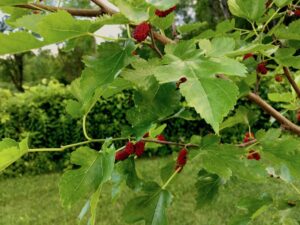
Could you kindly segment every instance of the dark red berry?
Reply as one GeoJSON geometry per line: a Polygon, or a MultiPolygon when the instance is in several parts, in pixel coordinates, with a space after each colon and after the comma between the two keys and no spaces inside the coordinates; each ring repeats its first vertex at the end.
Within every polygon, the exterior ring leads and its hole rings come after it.
{"type": "Polygon", "coordinates": [[[115,157],[115,161],[122,161],[128,158],[129,156],[129,155],[125,150],[121,150],[121,151],[116,152],[115,157]]]}
{"type": "Polygon", "coordinates": [[[143,141],[138,141],[135,145],[135,153],[138,157],[142,156],[143,152],[144,154],[145,146],[145,142],[143,141]]]}
{"type": "Polygon", "coordinates": [[[150,24],[146,23],[148,22],[144,22],[140,24],[135,27],[133,34],[134,39],[138,41],[139,42],[140,42],[144,41],[147,37],[149,33],[151,28],[150,24]]]}
{"type": "Polygon", "coordinates": [[[185,77],[181,77],[176,83],[176,87],[178,90],[181,84],[186,82],[187,80],[187,78],[185,77]]]}
{"type": "Polygon", "coordinates": [[[255,138],[253,133],[251,132],[246,132],[244,137],[243,142],[246,143],[252,140],[254,140],[254,138],[255,138]]]}
{"type": "Polygon", "coordinates": [[[165,17],[175,10],[176,10],[176,5],[172,7],[171,8],[164,11],[163,11],[156,9],[155,14],[160,17],[165,17]]]}
{"type": "Polygon", "coordinates": [[[248,152],[247,159],[251,160],[255,159],[256,160],[260,160],[261,158],[260,154],[256,151],[255,150],[251,150],[248,152]]]}
{"type": "Polygon", "coordinates": [[[179,169],[178,173],[179,172],[181,172],[182,168],[183,168],[187,161],[187,156],[188,152],[187,149],[184,148],[180,150],[178,154],[176,165],[175,170],[179,169]]]}
{"type": "Polygon", "coordinates": [[[258,64],[256,69],[257,73],[260,73],[264,75],[268,73],[268,69],[266,67],[266,63],[264,62],[262,62],[258,64]]]}
{"type": "Polygon", "coordinates": [[[299,123],[300,121],[300,109],[297,113],[296,118],[299,123]]]}
{"type": "Polygon", "coordinates": [[[161,134],[156,136],[157,140],[161,141],[165,141],[165,137],[161,134]]]}
{"type": "Polygon", "coordinates": [[[149,132],[148,132],[144,134],[143,137],[144,138],[150,137],[149,136],[149,132]]]}
{"type": "Polygon", "coordinates": [[[134,149],[134,144],[132,142],[128,142],[125,147],[124,151],[129,155],[133,154],[135,150],[134,149]]]}
{"type": "Polygon", "coordinates": [[[278,74],[278,75],[275,76],[275,80],[278,82],[282,82],[283,81],[283,77],[282,76],[278,74]]]}
{"type": "Polygon", "coordinates": [[[296,9],[294,12],[294,14],[296,17],[300,17],[300,9],[296,9]]]}
{"type": "Polygon", "coordinates": [[[243,60],[248,60],[246,59],[250,58],[254,56],[252,53],[248,53],[244,55],[243,60]]]}

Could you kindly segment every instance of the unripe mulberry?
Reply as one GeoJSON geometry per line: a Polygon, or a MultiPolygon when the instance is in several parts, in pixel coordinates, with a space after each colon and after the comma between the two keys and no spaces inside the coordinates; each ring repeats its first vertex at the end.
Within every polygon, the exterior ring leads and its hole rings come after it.
{"type": "Polygon", "coordinates": [[[264,75],[268,73],[268,69],[266,67],[266,63],[264,62],[262,62],[258,64],[256,70],[257,72],[263,74],[264,75]]]}
{"type": "Polygon", "coordinates": [[[145,142],[143,141],[138,141],[135,145],[135,153],[138,157],[142,156],[142,155],[144,152],[145,146],[145,142]]]}
{"type": "Polygon", "coordinates": [[[138,41],[139,42],[141,42],[145,40],[149,34],[151,28],[150,24],[146,23],[148,22],[144,22],[140,24],[135,27],[133,34],[134,39],[138,41]]]}
{"type": "Polygon", "coordinates": [[[171,13],[175,10],[176,10],[176,5],[172,7],[171,8],[164,11],[163,11],[156,9],[155,14],[160,17],[165,17],[171,13]]]}
{"type": "Polygon", "coordinates": [[[176,165],[175,171],[176,170],[179,168],[180,168],[178,172],[181,172],[182,168],[183,168],[187,161],[187,156],[188,152],[187,149],[184,148],[180,150],[178,154],[176,165]]]}

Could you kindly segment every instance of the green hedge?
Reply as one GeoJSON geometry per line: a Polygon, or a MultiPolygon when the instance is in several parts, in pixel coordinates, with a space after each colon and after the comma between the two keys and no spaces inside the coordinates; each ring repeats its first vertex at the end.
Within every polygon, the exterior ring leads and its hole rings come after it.
{"type": "MultiPolygon", "coordinates": [[[[12,94],[9,90],[0,89],[0,138],[9,137],[18,140],[25,137],[30,134],[30,148],[49,147],[55,147],[66,144],[74,143],[84,140],[82,130],[82,125],[81,120],[71,118],[65,111],[65,106],[68,99],[72,98],[68,89],[61,84],[55,81],[50,81],[49,83],[27,88],[25,93],[12,94]]],[[[94,138],[115,137],[121,136],[121,131],[124,126],[129,126],[125,116],[126,112],[133,104],[131,93],[125,92],[107,100],[103,100],[98,104],[95,107],[89,115],[87,123],[88,131],[89,135],[94,138]]],[[[30,174],[37,174],[49,172],[60,171],[69,166],[69,157],[70,151],[65,152],[45,153],[40,153],[28,154],[4,171],[4,175],[9,176],[21,175],[25,173],[30,174]]],[[[202,122],[189,122],[181,119],[167,121],[168,126],[163,134],[170,140],[185,140],[194,134],[199,134],[210,129],[202,122]]],[[[163,155],[171,152],[171,148],[163,147],[158,150],[151,150],[147,154],[163,155]]],[[[123,143],[115,143],[120,146],[123,143]]],[[[95,144],[93,147],[100,147],[95,144]]]]}

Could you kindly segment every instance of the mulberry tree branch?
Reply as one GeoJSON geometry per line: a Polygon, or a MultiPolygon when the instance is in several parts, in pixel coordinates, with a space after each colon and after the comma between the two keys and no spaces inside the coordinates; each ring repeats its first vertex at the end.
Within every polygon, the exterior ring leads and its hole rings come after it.
{"type": "Polygon", "coordinates": [[[286,129],[300,136],[300,127],[295,124],[289,120],[280,113],[270,105],[266,102],[259,96],[253,93],[249,93],[247,96],[249,100],[253,101],[255,103],[259,106],[266,112],[273,117],[286,129]]]}
{"type": "Polygon", "coordinates": [[[35,10],[43,10],[53,12],[55,12],[59,10],[64,10],[74,16],[91,17],[96,17],[105,14],[105,12],[101,9],[85,9],[71,8],[61,7],[51,6],[43,4],[34,3],[32,4],[19,4],[15,5],[15,7],[28,9],[35,10]]]}
{"type": "Polygon", "coordinates": [[[297,94],[298,98],[300,98],[300,89],[296,83],[293,79],[291,75],[290,71],[288,67],[283,67],[284,73],[290,83],[297,94]]]}

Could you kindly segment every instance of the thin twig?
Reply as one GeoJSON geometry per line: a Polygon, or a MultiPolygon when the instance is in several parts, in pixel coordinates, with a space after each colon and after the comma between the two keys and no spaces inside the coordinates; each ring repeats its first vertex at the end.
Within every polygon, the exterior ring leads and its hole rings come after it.
{"type": "Polygon", "coordinates": [[[155,40],[153,33],[152,27],[150,30],[151,41],[152,43],[152,47],[159,56],[161,59],[163,56],[163,55],[157,46],[155,40]]]}
{"type": "Polygon", "coordinates": [[[84,9],[72,8],[60,7],[45,5],[43,4],[34,3],[30,4],[18,4],[14,7],[23,8],[34,10],[44,10],[52,12],[55,12],[59,10],[64,10],[68,12],[72,15],[74,16],[91,17],[96,17],[104,14],[105,13],[101,10],[97,9],[84,9]]]}
{"type": "Polygon", "coordinates": [[[154,143],[166,145],[172,145],[186,147],[199,147],[199,145],[190,143],[187,144],[174,142],[166,141],[161,141],[156,139],[152,139],[142,138],[141,140],[145,142],[149,142],[154,143]]]}
{"type": "Polygon", "coordinates": [[[297,94],[298,98],[300,98],[300,89],[296,83],[293,79],[290,72],[288,67],[283,67],[284,73],[290,83],[297,94]]]}
{"type": "Polygon", "coordinates": [[[118,11],[109,6],[108,3],[102,0],[90,0],[93,2],[101,8],[102,10],[103,11],[108,14],[111,15],[116,14],[114,13],[118,13],[118,11]]]}
{"type": "Polygon", "coordinates": [[[251,145],[256,143],[258,141],[255,139],[252,140],[245,143],[242,143],[235,146],[239,147],[247,147],[251,145]]]}
{"type": "Polygon", "coordinates": [[[300,136],[300,127],[293,123],[285,117],[270,105],[266,102],[259,96],[254,93],[249,93],[247,96],[249,100],[253,101],[255,103],[259,106],[266,112],[273,117],[286,129],[300,136]]]}
{"type": "Polygon", "coordinates": [[[256,83],[254,93],[257,94],[259,93],[259,87],[261,79],[261,77],[257,72],[256,77],[256,83]]]}

